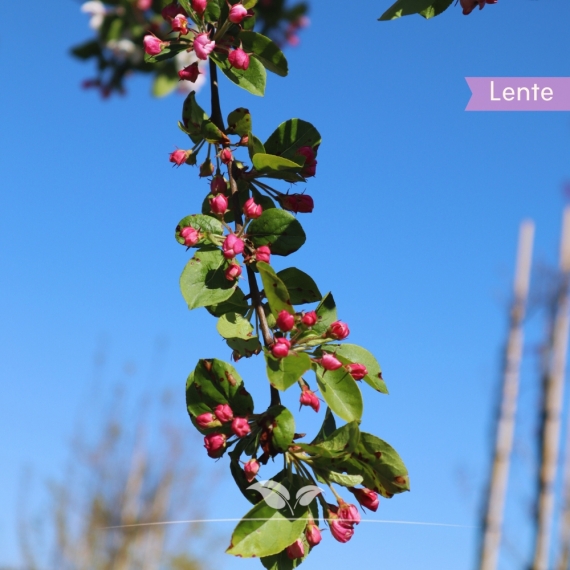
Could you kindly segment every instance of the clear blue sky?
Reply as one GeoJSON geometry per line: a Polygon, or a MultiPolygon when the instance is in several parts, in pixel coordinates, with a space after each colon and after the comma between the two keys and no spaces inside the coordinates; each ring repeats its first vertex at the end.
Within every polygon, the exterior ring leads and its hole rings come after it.
{"type": "MultiPolygon", "coordinates": [[[[391,396],[366,393],[364,426],[396,446],[410,470],[412,492],[383,502],[375,518],[474,525],[487,470],[489,434],[519,221],[530,216],[537,224],[536,260],[546,263],[556,259],[562,206],[561,184],[569,176],[570,116],[566,113],[465,113],[470,93],[465,76],[569,76],[568,40],[570,6],[566,0],[504,0],[464,18],[458,6],[430,22],[416,16],[393,22],[376,22],[390,2],[311,2],[311,27],[303,33],[301,47],[287,51],[291,72],[287,79],[270,76],[266,98],[256,98],[224,81],[221,90],[224,113],[242,105],[251,109],[255,134],[264,139],[279,122],[295,116],[314,122],[323,135],[317,175],[306,187],[317,203],[313,214],[300,217],[309,241],[295,257],[273,261],[278,269],[293,264],[311,273],[323,291],[333,290],[341,319],[351,324],[351,340],[372,350],[380,360],[391,396]]],[[[151,99],[146,78],[129,80],[127,97],[103,101],[78,87],[93,69],[69,58],[67,48],[88,37],[87,19],[72,0],[31,7],[5,1],[0,7],[2,60],[0,167],[3,188],[0,199],[0,362],[2,394],[0,398],[0,563],[18,562],[15,528],[18,480],[26,464],[42,477],[58,475],[65,460],[68,441],[93,376],[93,357],[103,341],[108,344],[108,378],[120,376],[124,362],[135,362],[138,372],[127,378],[133,393],[148,388],[155,340],[166,339],[168,348],[156,390],[171,388],[180,394],[180,423],[187,422],[183,393],[185,378],[199,357],[229,357],[206,311],[187,312],[176,282],[188,256],[172,237],[179,218],[198,211],[205,188],[191,168],[172,169],[167,154],[188,141],[177,127],[182,98],[151,99]]],[[[329,564],[426,570],[471,570],[477,541],[475,528],[361,524],[351,542],[342,546],[328,537],[305,564],[308,570],[329,564]]],[[[528,556],[529,469],[524,460],[532,450],[535,373],[533,349],[543,323],[537,318],[530,322],[528,355],[525,366],[514,492],[509,501],[509,537],[516,553],[503,556],[504,569],[515,568],[515,556],[528,556]]],[[[219,499],[212,500],[211,516],[241,516],[247,509],[228,477],[219,499]]],[[[260,360],[240,366],[248,387],[265,403],[267,389],[260,360]]],[[[260,568],[259,562],[225,558],[225,569],[260,568]]],[[[210,468],[225,473],[228,465],[222,460],[210,468]]]]}

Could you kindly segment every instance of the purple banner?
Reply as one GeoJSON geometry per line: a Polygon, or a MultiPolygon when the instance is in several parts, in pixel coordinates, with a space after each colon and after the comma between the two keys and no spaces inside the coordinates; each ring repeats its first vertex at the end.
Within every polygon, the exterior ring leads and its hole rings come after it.
{"type": "Polygon", "coordinates": [[[570,77],[467,77],[466,80],[471,90],[472,94],[465,111],[570,111],[570,77]]]}

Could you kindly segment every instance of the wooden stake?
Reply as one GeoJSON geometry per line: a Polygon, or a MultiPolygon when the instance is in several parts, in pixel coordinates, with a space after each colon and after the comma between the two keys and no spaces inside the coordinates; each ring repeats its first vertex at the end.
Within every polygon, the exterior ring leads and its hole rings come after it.
{"type": "Polygon", "coordinates": [[[520,227],[517,260],[514,283],[514,293],[510,313],[509,331],[504,356],[502,396],[497,426],[493,465],[490,478],[485,517],[483,523],[479,570],[496,570],[500,546],[503,515],[514,432],[523,342],[523,324],[528,294],[534,234],[534,222],[525,220],[520,227]]]}
{"type": "Polygon", "coordinates": [[[546,350],[543,382],[544,396],[542,416],[541,466],[539,476],[538,516],[534,558],[532,570],[547,570],[551,541],[554,504],[554,488],[558,463],[560,441],[561,419],[568,340],[569,318],[569,307],[568,288],[570,273],[570,207],[564,210],[560,255],[560,263],[561,280],[555,300],[552,325],[549,337],[549,345],[546,350]]]}

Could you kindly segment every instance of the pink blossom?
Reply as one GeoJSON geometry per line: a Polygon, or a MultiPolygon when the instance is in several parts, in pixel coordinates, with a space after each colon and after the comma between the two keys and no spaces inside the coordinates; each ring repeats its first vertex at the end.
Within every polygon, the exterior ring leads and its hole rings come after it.
{"type": "Polygon", "coordinates": [[[460,4],[463,9],[463,15],[469,15],[478,4],[480,10],[487,4],[496,4],[498,0],[460,0],[460,4]]]}
{"type": "Polygon", "coordinates": [[[233,156],[231,151],[229,148],[225,148],[221,151],[220,156],[220,158],[223,164],[228,164],[233,160],[233,156]]]}
{"type": "Polygon", "coordinates": [[[213,458],[217,458],[222,456],[225,448],[226,442],[226,435],[219,433],[212,433],[205,436],[204,441],[205,447],[207,451],[208,456],[213,458]]]}
{"type": "Polygon", "coordinates": [[[239,276],[242,274],[242,270],[239,264],[231,263],[225,271],[225,275],[226,279],[230,281],[234,281],[239,278],[239,276]]]}
{"type": "Polygon", "coordinates": [[[327,330],[327,336],[334,338],[338,340],[342,340],[348,337],[350,333],[349,327],[344,322],[340,321],[336,321],[331,324],[327,330]]]}
{"type": "Polygon", "coordinates": [[[191,4],[192,8],[199,16],[203,15],[205,11],[207,6],[208,0],[191,0],[191,4]]]}
{"type": "Polygon", "coordinates": [[[222,247],[222,253],[226,259],[230,259],[243,252],[245,246],[243,241],[234,234],[229,234],[224,241],[222,247]]]}
{"type": "Polygon", "coordinates": [[[332,371],[336,370],[342,366],[342,364],[333,354],[327,353],[323,353],[322,357],[320,360],[321,365],[327,370],[332,371]]]}
{"type": "Polygon", "coordinates": [[[237,69],[243,70],[247,70],[249,66],[250,61],[250,57],[242,48],[237,48],[229,53],[228,58],[230,65],[237,69]]]}
{"type": "Polygon", "coordinates": [[[227,211],[228,207],[228,200],[225,195],[219,194],[210,199],[210,205],[212,213],[219,215],[223,214],[227,211]]]}
{"type": "Polygon", "coordinates": [[[227,183],[224,178],[220,175],[216,175],[212,180],[210,184],[210,189],[212,194],[215,195],[219,193],[225,193],[227,189],[227,183]]]}
{"type": "Polygon", "coordinates": [[[194,227],[188,226],[181,229],[179,233],[184,240],[184,244],[189,247],[194,246],[200,239],[200,234],[194,227]]]}
{"type": "Polygon", "coordinates": [[[136,5],[139,10],[144,11],[149,10],[152,5],[152,0],[137,0],[136,5]]]}
{"type": "Polygon", "coordinates": [[[321,533],[319,527],[311,520],[308,524],[305,530],[305,536],[310,547],[314,547],[320,543],[322,539],[321,533]]]}
{"type": "Polygon", "coordinates": [[[214,50],[215,46],[215,41],[209,39],[208,33],[204,33],[198,34],[194,40],[193,46],[195,51],[198,58],[203,60],[207,60],[210,53],[214,50]]]}
{"type": "Polygon", "coordinates": [[[305,157],[305,162],[301,174],[306,177],[310,177],[315,175],[317,162],[315,159],[316,156],[315,151],[310,147],[306,146],[298,149],[296,154],[300,155],[305,157]]]}
{"type": "Polygon", "coordinates": [[[314,411],[318,413],[320,406],[320,401],[314,392],[305,386],[304,386],[299,400],[301,405],[310,406],[314,411]]]}
{"type": "Polygon", "coordinates": [[[169,43],[161,40],[153,35],[146,35],[143,40],[144,48],[145,52],[149,55],[154,56],[159,54],[162,52],[163,48],[169,45],[169,43]]]}
{"type": "Polygon", "coordinates": [[[367,488],[349,488],[362,507],[364,507],[376,513],[379,505],[379,498],[377,493],[367,488]]]}
{"type": "Polygon", "coordinates": [[[171,23],[173,32],[178,32],[184,35],[188,32],[187,25],[188,27],[188,21],[186,16],[182,14],[178,14],[173,18],[171,23]]]}
{"type": "Polygon", "coordinates": [[[231,427],[232,431],[235,435],[239,437],[243,437],[251,432],[251,429],[248,422],[247,418],[239,417],[235,417],[232,422],[231,427]]]}
{"type": "Polygon", "coordinates": [[[359,524],[360,520],[360,515],[358,510],[356,506],[352,504],[349,504],[339,499],[339,506],[337,512],[338,517],[344,521],[353,524],[359,524]]]}
{"type": "Polygon", "coordinates": [[[236,24],[240,24],[243,20],[248,14],[247,10],[242,4],[238,3],[233,5],[230,9],[228,18],[232,23],[236,24]]]}
{"type": "Polygon", "coordinates": [[[196,416],[195,420],[199,427],[204,429],[205,428],[213,427],[220,424],[219,423],[214,415],[214,414],[208,412],[200,415],[196,416]]]}
{"type": "Polygon", "coordinates": [[[253,197],[250,197],[245,203],[243,207],[243,211],[247,218],[256,219],[260,217],[263,211],[263,209],[261,205],[256,204],[253,197]]]}
{"type": "Polygon", "coordinates": [[[311,213],[314,208],[314,202],[311,195],[295,193],[293,194],[286,194],[281,197],[279,201],[283,209],[297,213],[311,213]]]}
{"type": "Polygon", "coordinates": [[[184,150],[178,149],[177,150],[171,153],[169,159],[169,161],[177,165],[178,166],[180,166],[185,163],[189,155],[189,152],[184,150]]]}
{"type": "Polygon", "coordinates": [[[315,311],[311,311],[309,312],[304,314],[302,318],[301,317],[301,321],[305,326],[310,327],[314,326],[318,319],[318,317],[315,311]]]}
{"type": "Polygon", "coordinates": [[[292,314],[285,310],[282,310],[278,315],[276,319],[276,323],[280,330],[284,332],[288,332],[294,327],[295,323],[295,318],[292,314]]]}
{"type": "Polygon", "coordinates": [[[193,82],[195,82],[200,74],[198,63],[194,61],[194,63],[178,71],[178,75],[181,80],[187,80],[193,82]]]}
{"type": "Polygon", "coordinates": [[[333,514],[329,514],[329,525],[332,536],[338,541],[342,543],[346,543],[351,539],[354,534],[354,528],[352,524],[344,522],[337,517],[333,514]]]}
{"type": "Polygon", "coordinates": [[[292,560],[304,557],[305,552],[304,551],[304,545],[302,539],[297,539],[293,544],[289,546],[286,550],[288,558],[292,560]]]}
{"type": "Polygon", "coordinates": [[[352,363],[347,366],[347,370],[354,380],[362,380],[368,373],[367,368],[362,364],[356,363],[352,363]]]}
{"type": "Polygon", "coordinates": [[[269,247],[267,246],[261,246],[256,249],[255,255],[257,261],[262,261],[266,263],[270,263],[270,256],[271,252],[269,247]]]}
{"type": "Polygon", "coordinates": [[[287,356],[289,352],[290,346],[290,342],[287,338],[277,337],[275,341],[271,348],[272,355],[276,358],[283,358],[287,356]]]}
{"type": "Polygon", "coordinates": [[[250,483],[253,481],[260,469],[260,464],[254,457],[245,463],[244,468],[244,473],[247,481],[250,483]]]}
{"type": "Polygon", "coordinates": [[[219,420],[223,423],[230,422],[233,418],[233,412],[230,406],[226,404],[220,404],[214,409],[214,413],[218,420],[219,420]]]}

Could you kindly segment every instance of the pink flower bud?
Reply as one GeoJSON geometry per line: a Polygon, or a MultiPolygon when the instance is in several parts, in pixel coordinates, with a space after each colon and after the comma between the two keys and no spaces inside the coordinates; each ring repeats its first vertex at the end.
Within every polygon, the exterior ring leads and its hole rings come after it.
{"type": "Polygon", "coordinates": [[[211,194],[215,195],[219,193],[225,193],[227,190],[227,183],[224,178],[220,175],[216,175],[212,180],[210,186],[211,194]]]}
{"type": "Polygon", "coordinates": [[[208,33],[204,33],[198,34],[194,40],[193,46],[195,51],[198,58],[203,60],[207,60],[210,53],[214,50],[215,46],[215,41],[209,39],[208,33]]]}
{"type": "Polygon", "coordinates": [[[219,425],[219,423],[214,415],[214,414],[207,412],[195,417],[196,422],[200,428],[206,428],[213,427],[219,425]]]}
{"type": "Polygon", "coordinates": [[[228,18],[232,23],[237,24],[241,24],[244,18],[248,15],[248,11],[243,5],[238,3],[233,5],[230,9],[228,18]]]}
{"type": "Polygon", "coordinates": [[[250,427],[247,419],[242,417],[235,417],[232,422],[231,427],[232,431],[235,435],[239,437],[243,437],[247,435],[252,431],[250,427]]]}
{"type": "Polygon", "coordinates": [[[234,281],[239,278],[240,275],[241,277],[242,271],[240,265],[232,263],[231,263],[227,269],[225,271],[225,275],[226,279],[230,281],[234,281]]]}
{"type": "Polygon", "coordinates": [[[220,404],[214,409],[214,413],[218,420],[219,420],[223,423],[230,422],[233,418],[233,412],[230,406],[226,404],[220,404]]]}
{"type": "Polygon", "coordinates": [[[244,242],[234,234],[229,234],[224,241],[222,247],[222,252],[225,258],[229,259],[233,258],[244,251],[244,242]]]}
{"type": "Polygon", "coordinates": [[[376,513],[379,505],[379,498],[377,493],[369,489],[365,488],[349,488],[361,506],[366,508],[376,513]]]}
{"type": "Polygon", "coordinates": [[[171,2],[173,3],[169,4],[162,9],[161,14],[165,21],[169,21],[176,17],[179,14],[187,15],[186,14],[185,10],[175,2],[171,2]]]}
{"type": "Polygon", "coordinates": [[[286,550],[288,558],[292,560],[304,557],[305,552],[304,551],[304,545],[302,539],[297,539],[293,544],[289,546],[286,550]]]}
{"type": "Polygon", "coordinates": [[[333,514],[329,514],[329,525],[332,536],[338,541],[342,543],[346,543],[351,539],[354,534],[354,528],[352,524],[344,522],[333,514]]]}
{"type": "Polygon", "coordinates": [[[152,0],[137,0],[136,5],[139,10],[144,11],[149,10],[152,4],[152,0]]]}
{"type": "Polygon", "coordinates": [[[250,483],[253,481],[260,469],[260,465],[258,461],[254,458],[246,462],[244,466],[244,473],[247,481],[250,483]]]}
{"type": "Polygon", "coordinates": [[[301,174],[306,177],[310,177],[315,175],[316,171],[317,162],[315,159],[316,155],[314,151],[311,147],[306,146],[298,149],[296,154],[300,155],[305,157],[305,162],[301,174]]]}
{"type": "Polygon", "coordinates": [[[186,226],[180,230],[179,234],[184,240],[184,244],[189,247],[194,246],[200,239],[200,234],[197,230],[190,226],[186,226]]]}
{"type": "Polygon", "coordinates": [[[205,11],[207,6],[208,0],[191,0],[191,4],[192,8],[199,16],[203,15],[205,11]]]}
{"type": "Polygon", "coordinates": [[[285,338],[277,337],[271,349],[272,355],[276,358],[283,358],[287,356],[291,345],[289,340],[285,338]]]}
{"type": "Polygon", "coordinates": [[[337,512],[338,517],[344,521],[353,524],[359,524],[360,520],[360,515],[358,510],[356,506],[352,504],[349,504],[339,499],[340,503],[337,512]]]}
{"type": "Polygon", "coordinates": [[[217,194],[217,195],[210,199],[210,205],[212,213],[219,215],[223,214],[227,211],[228,207],[228,200],[225,195],[221,194],[217,194]]]}
{"type": "Polygon", "coordinates": [[[173,18],[171,23],[173,32],[178,32],[184,35],[188,32],[187,25],[188,27],[188,21],[185,15],[179,14],[173,18]]]}
{"type": "Polygon", "coordinates": [[[208,456],[212,458],[218,458],[222,456],[225,448],[226,442],[226,435],[219,433],[212,433],[205,436],[204,441],[205,447],[207,451],[208,456]]]}
{"type": "Polygon", "coordinates": [[[162,52],[163,48],[169,45],[169,43],[161,40],[153,35],[146,35],[143,40],[144,49],[147,54],[152,56],[160,54],[162,52]]]}
{"type": "Polygon", "coordinates": [[[342,366],[342,364],[333,354],[327,353],[323,353],[322,357],[319,361],[325,370],[333,371],[336,370],[342,366]]]}
{"type": "Polygon", "coordinates": [[[220,156],[220,158],[223,164],[228,164],[233,160],[233,156],[231,151],[229,148],[225,148],[221,151],[220,156]]]}
{"type": "Polygon", "coordinates": [[[249,66],[250,61],[250,57],[242,48],[237,48],[229,53],[228,58],[230,65],[237,69],[243,70],[247,70],[249,66]]]}
{"type": "Polygon", "coordinates": [[[187,80],[193,82],[195,82],[200,74],[198,63],[194,61],[194,63],[186,67],[179,71],[178,70],[178,75],[181,80],[187,80]]]}
{"type": "Polygon", "coordinates": [[[314,208],[314,202],[311,196],[304,194],[287,194],[282,196],[279,201],[283,209],[297,213],[311,213],[314,208]]]}
{"type": "Polygon", "coordinates": [[[253,197],[248,199],[245,203],[243,207],[243,211],[247,218],[256,219],[260,217],[263,211],[262,206],[255,203],[254,199],[253,197]]]}
{"type": "Polygon", "coordinates": [[[317,545],[321,542],[322,538],[320,530],[316,524],[311,520],[308,524],[305,530],[305,536],[310,547],[313,547],[317,545]]]}
{"type": "Polygon", "coordinates": [[[320,401],[316,395],[313,391],[304,386],[299,400],[301,405],[310,406],[314,411],[318,413],[320,406],[320,401]]]}
{"type": "Polygon", "coordinates": [[[202,177],[208,177],[212,175],[214,171],[214,167],[210,159],[208,157],[200,166],[199,172],[199,176],[202,177]]]}
{"type": "Polygon", "coordinates": [[[295,317],[286,310],[282,310],[278,315],[276,319],[276,323],[280,330],[284,332],[288,332],[294,327],[295,323],[295,317]]]}
{"type": "Polygon", "coordinates": [[[344,322],[340,321],[335,321],[328,328],[326,333],[328,337],[334,338],[338,340],[342,340],[348,337],[350,333],[348,326],[344,322]]]}
{"type": "Polygon", "coordinates": [[[177,150],[171,153],[169,159],[169,161],[175,164],[175,165],[180,166],[185,163],[188,158],[189,154],[189,151],[181,150],[182,149],[177,149],[177,150]]]}
{"type": "Polygon", "coordinates": [[[347,365],[347,370],[354,380],[362,380],[368,373],[367,368],[363,364],[355,363],[347,365]]]}
{"type": "Polygon", "coordinates": [[[305,314],[302,316],[301,321],[305,326],[310,327],[314,326],[318,319],[318,317],[315,311],[311,311],[305,314]]]}
{"type": "Polygon", "coordinates": [[[460,0],[460,4],[463,9],[463,15],[469,15],[478,4],[480,10],[487,4],[496,4],[498,0],[460,0]]]}
{"type": "Polygon", "coordinates": [[[262,261],[266,263],[270,263],[270,256],[271,252],[269,247],[267,246],[261,246],[256,249],[255,255],[257,261],[262,261]]]}

